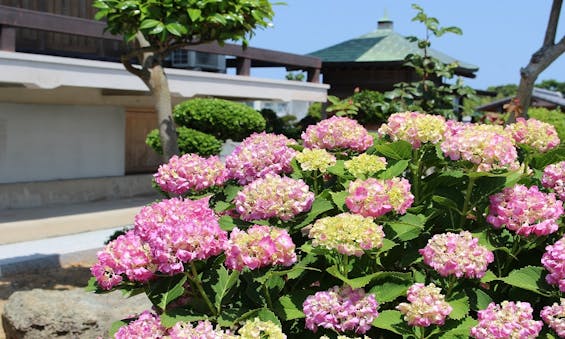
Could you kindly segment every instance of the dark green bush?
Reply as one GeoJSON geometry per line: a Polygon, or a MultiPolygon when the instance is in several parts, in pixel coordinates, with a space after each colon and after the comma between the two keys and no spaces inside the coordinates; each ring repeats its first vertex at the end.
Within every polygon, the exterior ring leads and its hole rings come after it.
{"type": "MultiPolygon", "coordinates": [[[[220,153],[222,145],[222,142],[212,135],[201,132],[190,128],[180,126],[177,127],[178,143],[180,154],[195,153],[204,156],[216,155],[220,153]]],[[[162,148],[159,136],[159,131],[156,129],[147,134],[146,143],[148,145],[158,153],[162,155],[162,148]]]]}
{"type": "Polygon", "coordinates": [[[556,129],[562,144],[565,144],[565,112],[561,112],[560,110],[550,110],[546,108],[535,108],[533,107],[528,109],[528,115],[532,118],[554,125],[556,129]]]}
{"type": "Polygon", "coordinates": [[[221,140],[231,139],[239,142],[254,132],[259,132],[264,131],[266,124],[265,120],[259,112],[243,104],[221,99],[211,98],[196,98],[181,103],[175,106],[173,112],[173,116],[176,123],[181,126],[187,127],[210,134],[221,140]]]}
{"type": "Polygon", "coordinates": [[[354,118],[362,124],[380,124],[386,122],[388,118],[387,112],[389,105],[386,101],[384,94],[377,91],[367,90],[361,90],[353,95],[352,99],[354,103],[358,104],[358,114],[354,118]]]}

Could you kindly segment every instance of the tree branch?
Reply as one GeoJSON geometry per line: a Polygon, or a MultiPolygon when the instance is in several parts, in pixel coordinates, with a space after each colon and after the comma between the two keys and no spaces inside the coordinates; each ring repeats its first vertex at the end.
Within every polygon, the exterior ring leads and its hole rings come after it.
{"type": "Polygon", "coordinates": [[[139,68],[134,67],[131,62],[131,53],[127,53],[129,54],[126,54],[121,57],[121,61],[127,71],[140,78],[145,81],[145,80],[149,75],[145,69],[139,68]]]}
{"type": "Polygon", "coordinates": [[[553,45],[555,42],[557,28],[561,10],[563,0],[554,0],[552,6],[547,26],[546,33],[544,39],[543,46],[553,45]]]}

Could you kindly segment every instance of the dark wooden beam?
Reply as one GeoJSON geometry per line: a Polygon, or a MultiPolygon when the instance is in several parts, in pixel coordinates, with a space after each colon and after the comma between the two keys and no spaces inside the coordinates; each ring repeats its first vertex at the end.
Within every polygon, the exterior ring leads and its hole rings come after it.
{"type": "Polygon", "coordinates": [[[13,27],[6,26],[2,25],[0,25],[0,50],[5,51],[15,52],[16,48],[16,29],[13,27]]]}
{"type": "Polygon", "coordinates": [[[237,75],[250,76],[251,63],[251,59],[247,58],[237,57],[236,60],[236,73],[237,75]]]}
{"type": "Polygon", "coordinates": [[[320,81],[320,68],[308,68],[307,71],[307,81],[310,82],[315,83],[319,83],[320,81]]]}

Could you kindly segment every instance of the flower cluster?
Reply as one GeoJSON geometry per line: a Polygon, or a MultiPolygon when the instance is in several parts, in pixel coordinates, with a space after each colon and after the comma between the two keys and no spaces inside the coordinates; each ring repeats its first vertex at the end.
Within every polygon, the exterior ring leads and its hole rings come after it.
{"type": "Polygon", "coordinates": [[[257,338],[282,339],[286,339],[286,335],[283,333],[281,328],[271,321],[262,321],[257,318],[252,319],[254,320],[247,320],[245,324],[238,330],[238,334],[243,338],[257,338]]]}
{"type": "Polygon", "coordinates": [[[496,228],[504,226],[520,235],[528,236],[532,234],[539,236],[550,234],[558,230],[558,220],[563,213],[563,203],[555,198],[553,193],[547,194],[539,191],[538,186],[533,186],[529,189],[523,185],[516,185],[512,187],[506,188],[501,192],[489,197],[490,201],[489,214],[486,220],[496,228]]]}
{"type": "Polygon", "coordinates": [[[194,201],[188,199],[172,198],[145,207],[135,216],[134,229],[135,233],[150,247],[152,256],[159,271],[168,274],[180,273],[184,270],[184,263],[196,260],[203,260],[221,253],[227,241],[227,232],[220,229],[217,217],[212,209],[208,205],[209,197],[194,201]]]}
{"type": "Polygon", "coordinates": [[[542,185],[547,188],[552,189],[558,196],[560,200],[565,201],[565,160],[557,163],[549,165],[545,167],[541,181],[542,185]]]}
{"type": "Polygon", "coordinates": [[[537,337],[543,326],[543,322],[534,320],[532,314],[533,310],[531,306],[528,302],[521,302],[503,301],[500,305],[493,302],[488,305],[487,309],[478,311],[478,324],[471,328],[471,336],[478,339],[497,338],[521,338],[525,339],[537,337]]]}
{"type": "Polygon", "coordinates": [[[544,322],[557,333],[560,338],[565,338],[565,299],[561,297],[559,305],[557,302],[550,306],[546,306],[541,310],[540,315],[544,322]]]}
{"type": "Polygon", "coordinates": [[[228,177],[228,173],[224,165],[217,156],[205,158],[195,154],[185,154],[180,157],[176,156],[171,157],[168,163],[160,166],[157,173],[154,176],[155,181],[163,191],[178,194],[183,194],[191,190],[196,191],[200,191],[215,186],[222,186],[228,177]]]}
{"type": "Polygon", "coordinates": [[[494,254],[485,247],[478,244],[478,239],[473,237],[469,231],[463,231],[458,234],[452,233],[436,234],[428,241],[427,246],[418,251],[423,257],[425,263],[433,268],[442,276],[456,275],[456,277],[479,278],[483,277],[487,269],[488,264],[494,261],[494,254]]]}
{"type": "Polygon", "coordinates": [[[311,149],[305,148],[302,152],[298,153],[295,157],[299,164],[302,170],[307,171],[312,171],[316,170],[322,173],[326,172],[328,168],[336,164],[336,157],[324,149],[311,149]]]}
{"type": "Polygon", "coordinates": [[[229,269],[242,270],[247,267],[251,270],[271,265],[278,265],[289,266],[296,262],[295,245],[286,230],[268,226],[254,225],[245,232],[235,228],[231,232],[229,241],[226,247],[226,257],[225,264],[229,269]]]}
{"type": "Polygon", "coordinates": [[[144,311],[137,319],[124,326],[120,327],[118,331],[114,335],[115,339],[147,338],[159,338],[163,337],[166,333],[166,329],[162,325],[159,317],[151,312],[149,311],[144,311]]]}
{"type": "Polygon", "coordinates": [[[441,289],[433,284],[425,285],[421,283],[415,283],[407,290],[407,299],[410,303],[400,303],[396,308],[404,315],[404,319],[411,326],[427,327],[433,324],[438,325],[443,325],[447,316],[452,312],[452,307],[445,301],[445,297],[441,293],[441,289]]]}
{"type": "Polygon", "coordinates": [[[388,135],[392,141],[404,140],[410,143],[413,148],[420,148],[422,144],[430,142],[434,144],[440,142],[443,138],[443,134],[446,129],[445,120],[442,116],[432,115],[415,112],[393,113],[388,119],[387,124],[383,124],[379,129],[378,132],[381,137],[388,135]]]}
{"type": "Polygon", "coordinates": [[[173,327],[168,330],[168,336],[172,339],[234,339],[238,337],[223,330],[218,326],[216,328],[207,320],[199,321],[195,326],[189,322],[177,322],[173,327]]]}
{"type": "Polygon", "coordinates": [[[335,286],[329,290],[318,292],[308,297],[303,304],[303,311],[306,317],[306,328],[316,333],[318,327],[332,329],[338,332],[352,331],[362,334],[369,330],[373,321],[378,315],[378,303],[373,294],[365,294],[364,289],[353,289],[348,286],[341,287],[335,286]]]}
{"type": "Polygon", "coordinates": [[[523,118],[519,117],[514,124],[510,124],[506,128],[511,134],[517,144],[522,144],[531,147],[537,151],[544,153],[560,144],[560,140],[556,130],[553,125],[531,118],[527,120],[523,118]]]}
{"type": "Polygon", "coordinates": [[[545,268],[550,272],[546,277],[546,281],[550,284],[554,284],[559,286],[560,291],[565,292],[565,236],[552,245],[548,245],[545,249],[546,251],[542,257],[541,262],[545,268]]]}
{"type": "Polygon", "coordinates": [[[348,160],[343,163],[345,167],[354,177],[359,178],[363,176],[368,177],[386,168],[387,162],[385,158],[374,155],[363,153],[348,160]]]}
{"type": "Polygon", "coordinates": [[[108,244],[103,250],[97,253],[98,262],[92,266],[91,271],[92,275],[96,278],[100,287],[108,290],[117,285],[123,280],[124,273],[130,281],[145,282],[152,278],[156,268],[152,263],[152,259],[149,246],[143,243],[141,239],[132,231],[128,231],[125,235],[121,235],[113,241],[108,244]]]}
{"type": "Polygon", "coordinates": [[[410,184],[408,180],[398,177],[384,180],[371,178],[364,180],[359,179],[350,183],[348,193],[345,202],[350,211],[360,214],[366,217],[379,217],[393,210],[399,214],[404,214],[408,208],[412,205],[414,198],[410,191],[410,184]]]}
{"type": "Polygon", "coordinates": [[[284,221],[289,220],[298,214],[309,210],[314,200],[314,193],[310,192],[308,186],[301,180],[297,180],[273,174],[267,174],[264,178],[258,179],[245,186],[237,195],[235,198],[236,211],[240,214],[241,219],[247,221],[261,219],[267,219],[273,217],[277,217],[284,221]]]}
{"type": "Polygon", "coordinates": [[[519,168],[519,164],[517,160],[517,152],[512,138],[501,126],[472,124],[451,123],[447,125],[448,127],[445,133],[445,139],[441,144],[441,148],[445,155],[452,160],[463,160],[468,161],[477,166],[477,171],[482,172],[486,172],[496,169],[502,169],[515,170],[519,168]]]}
{"type": "Polygon", "coordinates": [[[297,142],[282,135],[278,135],[262,132],[264,133],[255,133],[243,140],[225,160],[226,167],[229,172],[229,178],[238,180],[239,184],[244,185],[258,178],[264,177],[269,173],[279,174],[284,173],[289,173],[292,171],[291,162],[297,152],[288,146],[297,142]]]}
{"type": "Polygon", "coordinates": [[[308,148],[321,148],[329,150],[335,150],[348,149],[360,152],[364,151],[373,145],[373,139],[364,127],[359,124],[356,120],[344,117],[335,116],[324,120],[315,125],[310,125],[301,136],[304,141],[304,146],[308,148]]]}
{"type": "Polygon", "coordinates": [[[376,249],[381,247],[383,243],[384,233],[381,226],[374,223],[373,218],[364,217],[360,215],[348,213],[344,213],[331,217],[327,217],[319,219],[310,227],[308,236],[313,239],[312,246],[321,246],[331,250],[333,249],[342,254],[349,255],[362,256],[366,250],[376,249]]]}

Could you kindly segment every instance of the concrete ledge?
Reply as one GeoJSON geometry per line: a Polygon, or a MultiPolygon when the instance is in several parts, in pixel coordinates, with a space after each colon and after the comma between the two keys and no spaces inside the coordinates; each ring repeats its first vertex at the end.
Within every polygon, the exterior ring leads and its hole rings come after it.
{"type": "Polygon", "coordinates": [[[141,174],[139,175],[133,175],[110,177],[77,179],[19,183],[0,184],[0,210],[5,209],[40,207],[62,204],[74,204],[93,201],[112,200],[154,194],[154,190],[151,185],[151,174],[141,174]]]}

